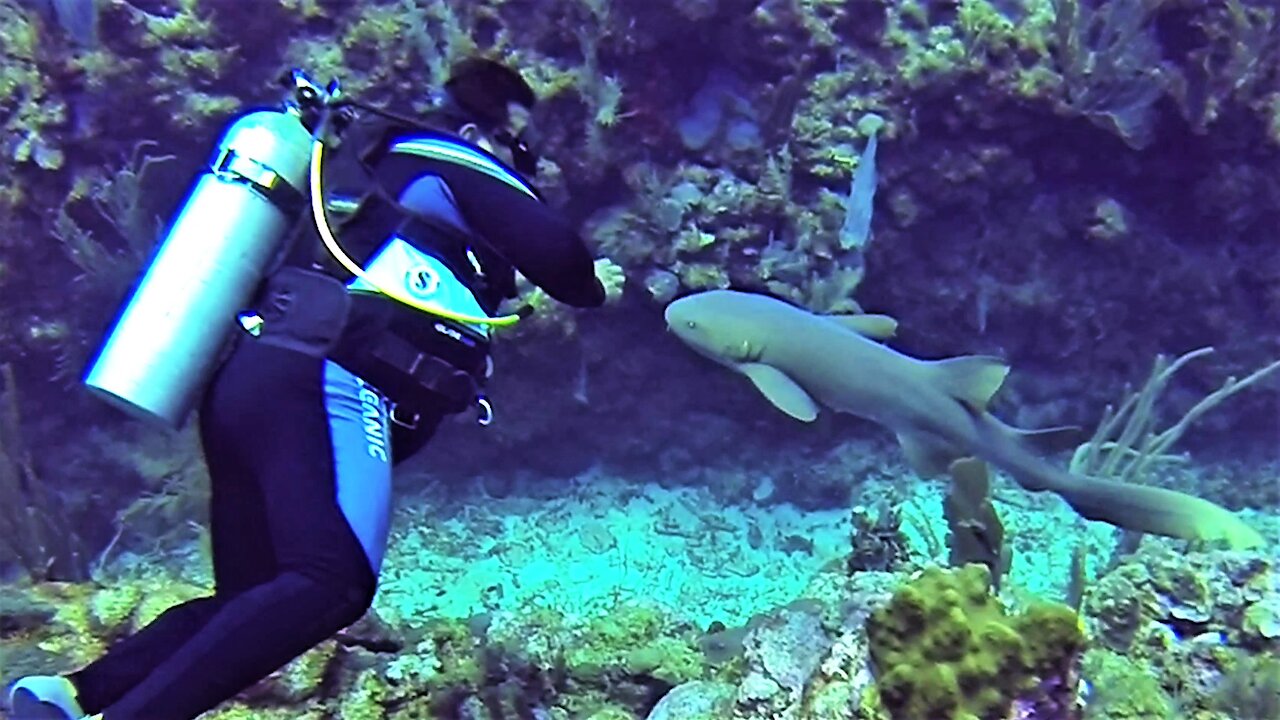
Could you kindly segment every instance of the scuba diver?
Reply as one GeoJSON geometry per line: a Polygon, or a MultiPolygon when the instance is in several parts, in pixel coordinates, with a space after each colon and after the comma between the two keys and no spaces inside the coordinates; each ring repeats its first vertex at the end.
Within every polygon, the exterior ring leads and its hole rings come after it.
{"type": "Polygon", "coordinates": [[[555,299],[576,307],[599,307],[606,299],[605,284],[620,281],[617,265],[593,259],[574,226],[545,204],[527,179],[536,172],[537,158],[523,138],[535,94],[518,72],[491,60],[472,58],[458,64],[444,89],[446,97],[432,119],[439,131],[363,106],[348,114],[332,164],[323,170],[323,193],[318,193],[319,153],[311,164],[313,217],[296,223],[235,331],[239,335],[198,398],[200,435],[211,481],[210,516],[215,594],[172,607],[139,632],[114,644],[102,658],[67,676],[26,676],[10,686],[11,717],[108,720],[188,720],[222,703],[363,616],[371,604],[388,536],[392,466],[422,448],[445,416],[474,410],[483,425],[493,417],[483,389],[492,367],[489,357],[490,328],[519,318],[499,313],[499,303],[516,296],[516,271],[555,299]],[[338,236],[349,262],[327,250],[338,236]]]}

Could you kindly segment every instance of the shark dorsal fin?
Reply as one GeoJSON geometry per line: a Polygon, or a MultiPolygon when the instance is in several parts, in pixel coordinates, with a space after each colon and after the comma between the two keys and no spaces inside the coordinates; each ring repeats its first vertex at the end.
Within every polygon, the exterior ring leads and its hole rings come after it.
{"type": "Polygon", "coordinates": [[[805,390],[783,372],[769,365],[761,363],[745,363],[738,366],[739,370],[751,380],[759,391],[776,407],[792,417],[809,423],[817,418],[818,406],[805,390]]]}
{"type": "Polygon", "coordinates": [[[985,411],[991,399],[1000,388],[1009,370],[1009,366],[999,358],[988,356],[962,356],[937,361],[933,363],[942,390],[977,412],[985,411]]]}
{"type": "Polygon", "coordinates": [[[892,338],[896,333],[897,321],[890,316],[877,314],[843,314],[839,315],[827,315],[823,317],[843,327],[866,337],[879,340],[886,340],[892,338]]]}
{"type": "Polygon", "coordinates": [[[1042,455],[1050,455],[1077,448],[1088,439],[1082,428],[1075,426],[1060,426],[1028,430],[1024,429],[1018,429],[1014,431],[1017,437],[1042,455]]]}

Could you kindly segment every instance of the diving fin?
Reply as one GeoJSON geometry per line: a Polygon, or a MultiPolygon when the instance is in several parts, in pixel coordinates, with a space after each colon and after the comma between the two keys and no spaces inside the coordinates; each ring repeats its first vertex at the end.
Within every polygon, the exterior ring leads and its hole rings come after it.
{"type": "Polygon", "coordinates": [[[77,692],[73,684],[66,678],[59,676],[27,676],[16,681],[9,689],[9,709],[14,720],[79,720],[86,716],[76,697],[77,692]]]}

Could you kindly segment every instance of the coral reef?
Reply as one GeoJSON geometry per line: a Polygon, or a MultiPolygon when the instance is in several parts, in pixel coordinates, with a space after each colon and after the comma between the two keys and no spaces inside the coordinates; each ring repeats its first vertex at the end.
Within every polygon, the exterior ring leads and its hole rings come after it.
{"type": "Polygon", "coordinates": [[[990,573],[984,565],[969,565],[951,572],[932,568],[897,590],[889,604],[871,616],[867,629],[871,656],[877,669],[877,685],[882,702],[895,720],[941,720],[946,718],[1007,717],[1015,711],[1034,717],[1070,717],[1075,704],[1079,657],[1085,648],[1085,637],[1076,614],[1062,605],[1037,604],[1010,618],[990,591],[990,573]]]}
{"type": "MultiPolygon", "coordinates": [[[[1145,547],[1138,553],[1126,558],[1086,590],[1083,611],[1093,644],[1086,655],[1085,670],[1093,689],[1089,718],[1172,717],[1173,707],[1194,717],[1215,718],[1250,717],[1251,709],[1237,715],[1223,699],[1232,694],[1231,685],[1265,684],[1266,660],[1280,645],[1280,581],[1273,558],[1255,553],[1224,552],[1184,554],[1157,547],[1145,547]],[[1256,672],[1258,680],[1245,679],[1256,672]]],[[[1266,691],[1233,695],[1243,706],[1266,701],[1266,691]]]]}
{"type": "MultiPolygon", "coordinates": [[[[115,258],[136,256],[133,234],[117,240],[108,217],[76,211],[98,165],[112,165],[146,138],[183,161],[145,185],[142,218],[172,209],[187,173],[230,111],[271,98],[270,81],[293,64],[342,80],[349,93],[410,112],[423,109],[455,60],[474,51],[510,60],[524,68],[543,99],[536,114],[547,194],[583,218],[597,251],[622,265],[637,293],[619,312],[644,313],[682,292],[731,284],[763,288],[821,311],[872,305],[905,317],[903,343],[940,355],[962,347],[1003,352],[1018,367],[1071,373],[1055,381],[1033,371],[1016,375],[1005,403],[1031,417],[1037,404],[1061,421],[1090,418],[1125,383],[1128,357],[1180,350],[1193,339],[1223,348],[1215,367],[1192,368],[1190,381],[1259,366],[1280,348],[1261,328],[1280,267],[1257,240],[1280,196],[1280,180],[1259,170],[1275,157],[1277,34],[1274,9],[1257,0],[1149,4],[1134,0],[1102,5],[1074,0],[826,3],[721,3],[548,0],[531,13],[526,4],[407,0],[349,3],[283,0],[256,8],[199,0],[102,4],[96,42],[86,43],[8,0],[2,14],[8,44],[6,132],[13,172],[5,174],[6,236],[76,235],[61,216],[31,211],[68,197],[68,216],[115,258]],[[852,259],[840,248],[848,191],[871,131],[857,121],[872,110],[881,116],[874,242],[852,259]],[[1134,319],[1159,313],[1180,322],[1153,328],[1134,319]],[[1075,312],[1058,312],[1058,299],[1070,297],[1075,312]]],[[[78,319],[69,304],[31,292],[41,281],[12,267],[63,273],[81,250],[64,259],[32,243],[16,243],[0,285],[20,298],[0,331],[38,361],[62,355],[69,370],[113,303],[89,292],[77,305],[98,312],[78,319]]],[[[1266,387],[1205,424],[1204,441],[1242,437],[1239,416],[1265,412],[1276,400],[1266,387]]],[[[588,337],[584,347],[609,339],[557,307],[520,333],[588,337]]],[[[595,387],[624,388],[624,379],[597,373],[595,387]]],[[[529,384],[555,383],[551,373],[530,373],[529,384]]],[[[610,410],[586,406],[596,421],[610,410]]],[[[660,431],[643,441],[662,447],[660,431]]]]}
{"type": "Polygon", "coordinates": [[[87,581],[89,566],[82,540],[65,518],[59,496],[36,474],[29,449],[23,440],[17,388],[12,366],[0,364],[0,547],[34,580],[87,581]]]}
{"type": "Polygon", "coordinates": [[[1265,371],[1280,355],[1280,254],[1273,249],[1280,214],[1280,24],[1272,0],[861,0],[484,0],[119,0],[83,4],[0,1],[0,327],[7,402],[21,387],[24,413],[0,407],[2,570],[37,580],[66,577],[62,557],[104,585],[15,584],[0,595],[0,665],[7,672],[67,670],[176,602],[208,589],[203,472],[191,434],[159,439],[72,391],[84,361],[228,116],[277,98],[276,77],[297,65],[365,100],[414,114],[428,108],[454,61],[475,52],[517,64],[542,98],[533,116],[544,195],[581,223],[594,252],[620,266],[608,309],[581,315],[529,290],[539,315],[499,338],[491,394],[500,421],[484,431],[449,423],[428,452],[401,468],[406,497],[373,618],[294,661],[211,718],[535,717],[540,718],[875,718],[1074,711],[1074,662],[1081,649],[1072,614],[1031,602],[1075,596],[1091,644],[1081,664],[1087,718],[1272,718],[1276,716],[1276,420],[1280,389],[1265,371]],[[998,353],[1016,368],[995,412],[1025,427],[1104,420],[1075,469],[1209,496],[1237,510],[1268,544],[1256,552],[1207,552],[1153,539],[1123,540],[993,476],[981,493],[921,483],[858,421],[838,417],[796,428],[664,336],[660,308],[681,293],[733,285],[768,291],[818,311],[887,310],[903,320],[898,346],[918,356],[998,353]],[[951,497],[953,561],[982,560],[1004,571],[997,600],[974,569],[905,574],[948,557],[945,498],[951,497]],[[1155,386],[1133,396],[1136,424],[1102,410],[1156,357],[1155,386]],[[73,553],[56,547],[72,527],[87,546],[73,553]],[[1022,633],[1030,615],[1056,634],[1022,633]],[[937,622],[903,628],[905,611],[937,622]],[[1213,414],[1200,412],[1248,384],[1213,414]]]}
{"type": "MultiPolygon", "coordinates": [[[[617,507],[634,489],[596,477],[582,486],[581,506],[514,498],[488,514],[469,498],[446,510],[414,504],[397,517],[398,532],[439,540],[429,546],[402,535],[387,558],[387,570],[374,612],[211,713],[216,718],[271,717],[498,717],[710,719],[881,720],[904,717],[949,717],[918,692],[959,677],[952,701],[1024,717],[1078,717],[1077,698],[1084,700],[1087,718],[1164,717],[1180,706],[1212,720],[1268,718],[1280,594],[1271,557],[1257,553],[1180,553],[1162,539],[1089,579],[1081,614],[1019,594],[1019,572],[1008,575],[1001,600],[990,594],[988,570],[980,565],[915,573],[850,570],[847,522],[813,556],[787,570],[784,537],[763,541],[758,558],[773,569],[720,586],[709,576],[679,589],[644,568],[660,562],[677,577],[705,573],[692,559],[700,553],[723,565],[735,561],[732,548],[673,552],[653,526],[591,521],[592,507],[617,507]],[[638,575],[635,585],[613,591],[599,578],[638,575]],[[1086,688],[1077,695],[1074,681],[1086,631],[1089,645],[1080,669],[1086,688]],[[524,516],[528,539],[503,529],[524,516]],[[477,572],[491,558],[502,558],[499,571],[477,572]],[[630,548],[622,565],[608,559],[620,547],[630,548]],[[774,583],[782,593],[748,598],[774,583]],[[607,574],[592,574],[593,557],[607,574]]],[[[147,557],[123,553],[100,572],[101,587],[49,584],[11,588],[0,598],[0,660],[10,672],[66,671],[155,617],[168,606],[209,591],[201,569],[208,560],[189,553],[174,571],[147,557]]],[[[653,511],[620,513],[617,517],[663,516],[664,533],[686,523],[690,537],[707,533],[701,519],[678,513],[684,492],[652,489],[653,511]]],[[[1011,524],[1009,529],[1046,546],[1065,533],[1011,524]]],[[[786,516],[776,506],[753,520],[759,526],[786,516]]],[[[806,518],[808,534],[821,539],[816,519],[806,518]]]]}

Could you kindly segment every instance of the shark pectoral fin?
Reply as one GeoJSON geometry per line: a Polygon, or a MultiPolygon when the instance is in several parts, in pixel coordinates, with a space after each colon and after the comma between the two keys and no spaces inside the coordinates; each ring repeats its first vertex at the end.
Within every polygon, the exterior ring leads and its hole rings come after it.
{"type": "Polygon", "coordinates": [[[992,398],[1000,388],[1009,371],[1009,366],[998,358],[987,356],[962,356],[936,361],[932,364],[940,389],[976,411],[984,411],[992,398]]]}
{"type": "Polygon", "coordinates": [[[895,336],[898,324],[896,319],[886,315],[872,314],[857,314],[845,315],[827,315],[823,317],[843,327],[866,337],[879,340],[888,340],[895,336]]]}
{"type": "Polygon", "coordinates": [[[739,370],[750,379],[761,393],[776,407],[792,417],[802,421],[809,422],[815,420],[818,414],[818,406],[805,390],[783,372],[771,366],[760,363],[746,363],[738,366],[739,370]]]}
{"type": "Polygon", "coordinates": [[[1017,437],[1041,455],[1051,455],[1065,451],[1074,450],[1088,439],[1082,428],[1075,426],[1061,426],[1028,430],[1020,429],[1014,430],[1017,437]]]}
{"type": "Polygon", "coordinates": [[[1094,478],[1079,477],[1069,486],[1052,488],[1082,516],[1133,530],[1198,541],[1221,541],[1232,549],[1244,549],[1264,544],[1262,536],[1230,511],[1207,500],[1168,489],[1094,478]]]}
{"type": "Polygon", "coordinates": [[[952,463],[964,455],[951,446],[924,435],[902,433],[898,433],[897,437],[909,465],[915,473],[924,478],[936,477],[947,472],[952,463]]]}

